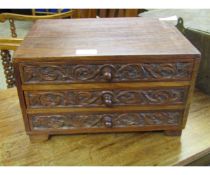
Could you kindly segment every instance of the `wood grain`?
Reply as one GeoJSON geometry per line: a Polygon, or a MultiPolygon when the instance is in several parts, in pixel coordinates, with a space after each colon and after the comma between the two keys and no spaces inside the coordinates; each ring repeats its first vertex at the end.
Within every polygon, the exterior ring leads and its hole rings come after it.
{"type": "Polygon", "coordinates": [[[191,82],[187,81],[178,81],[174,82],[172,81],[170,82],[146,82],[148,83],[143,82],[135,83],[136,82],[130,83],[109,83],[103,84],[105,83],[89,84],[85,84],[85,87],[84,84],[71,84],[71,86],[70,86],[67,84],[53,84],[41,85],[37,84],[29,85],[22,85],[22,89],[25,90],[59,90],[64,89],[62,90],[69,89],[78,89],[82,90],[87,89],[85,90],[92,89],[115,89],[122,89],[127,88],[132,89],[145,88],[160,87],[158,88],[171,87],[189,86],[191,82]]]}
{"type": "Polygon", "coordinates": [[[33,109],[26,109],[26,112],[29,114],[46,113],[57,113],[61,112],[66,113],[85,112],[83,113],[94,112],[121,112],[136,111],[140,111],[157,110],[169,110],[184,109],[185,107],[185,105],[184,105],[178,104],[180,105],[164,105],[160,106],[156,105],[141,106],[137,105],[133,106],[117,106],[113,108],[103,107],[82,108],[51,108],[33,109]]]}
{"type": "Polygon", "coordinates": [[[58,63],[41,63],[37,62],[36,64],[20,64],[21,79],[24,84],[35,84],[58,83],[87,83],[110,82],[122,82],[161,81],[190,80],[192,72],[193,66],[193,62],[177,62],[175,63],[166,62],[160,63],[147,63],[149,62],[141,63],[130,63],[124,64],[120,62],[116,64],[104,62],[97,64],[89,63],[91,64],[82,64],[78,62],[75,64],[65,62],[64,64],[58,63]]]}
{"type": "MultiPolygon", "coordinates": [[[[55,20],[39,20],[33,27],[19,48],[16,52],[15,61],[17,85],[26,128],[28,134],[34,134],[32,130],[28,129],[29,114],[35,114],[39,119],[39,114],[52,115],[60,115],[63,113],[87,113],[84,115],[91,115],[96,112],[101,113],[108,113],[121,112],[126,113],[139,112],[143,113],[157,110],[160,115],[167,110],[185,110],[183,122],[179,122],[176,128],[172,127],[162,127],[158,126],[159,130],[167,130],[166,134],[171,135],[180,135],[180,131],[185,125],[193,89],[195,77],[199,63],[200,55],[198,51],[184,37],[176,28],[162,21],[151,19],[128,18],[108,19],[55,20]],[[151,86],[153,90],[149,92],[145,91],[149,86],[155,83],[165,84],[165,87],[175,83],[175,87],[185,83],[188,81],[189,85],[190,93],[178,94],[180,98],[182,95],[185,99],[177,98],[177,93],[167,92],[153,93],[156,86],[151,86]],[[63,91],[62,87],[71,88],[75,88],[77,94],[80,93],[79,97],[69,105],[70,99],[61,97],[70,95],[66,93],[60,96],[51,94],[45,95],[41,95],[39,90],[47,87],[48,91],[53,88],[63,91]],[[24,98],[23,89],[26,84],[31,86],[26,86],[39,95],[32,99],[28,97],[24,98]],[[131,94],[135,90],[130,91],[129,86],[135,87],[142,86],[145,82],[145,89],[144,92],[135,91],[135,97],[130,98],[131,94]],[[118,98],[119,91],[125,93],[126,88],[126,96],[122,96],[124,100],[118,98]],[[109,89],[109,93],[104,93],[106,85],[109,89]],[[88,50],[95,50],[94,54],[89,54],[88,50]],[[80,90],[84,88],[92,87],[94,89],[80,90]],[[86,51],[82,54],[76,51],[86,51]],[[60,103],[60,97],[64,99],[60,103]],[[159,100],[157,104],[153,102],[159,100]],[[124,89],[120,89],[124,85],[124,89]],[[188,96],[188,100],[184,97],[188,96]],[[51,105],[58,104],[58,106],[51,105]]],[[[156,130],[157,126],[150,125],[144,130],[156,130]]],[[[120,131],[132,131],[129,127],[125,127],[120,131]]],[[[63,134],[71,133],[71,129],[66,129],[63,134]]],[[[102,128],[95,128],[94,132],[98,132],[102,128]]],[[[51,117],[50,123],[55,120],[51,117]]],[[[83,130],[77,132],[83,134],[83,130]]],[[[133,131],[140,130],[134,128],[133,131]]],[[[47,138],[46,136],[40,137],[41,138],[47,138]]]]}
{"type": "Polygon", "coordinates": [[[80,133],[82,133],[82,130],[89,132],[92,128],[92,133],[94,128],[97,128],[96,132],[100,131],[107,132],[107,131],[112,132],[124,129],[125,133],[127,128],[129,131],[133,129],[136,131],[141,131],[152,126],[153,126],[153,130],[158,130],[165,127],[170,126],[177,126],[180,124],[180,120],[182,116],[183,111],[178,110],[174,111],[168,111],[153,111],[135,112],[119,113],[121,112],[116,113],[110,112],[112,113],[75,113],[67,114],[69,113],[57,114],[36,114],[29,116],[30,123],[32,131],[49,131],[49,135],[51,130],[52,132],[69,130],[69,133],[76,130],[80,133]]]}
{"type": "Polygon", "coordinates": [[[98,57],[103,56],[118,56],[129,55],[136,56],[134,55],[143,56],[150,59],[151,55],[159,59],[162,56],[176,55],[176,58],[185,55],[194,55],[195,58],[200,57],[199,52],[192,45],[176,28],[165,22],[154,19],[148,19],[133,17],[135,18],[117,18],[77,19],[62,19],[51,21],[53,20],[38,20],[33,26],[31,30],[15,53],[15,58],[24,60],[32,59],[39,60],[39,58],[54,58],[58,57],[72,59],[69,57],[81,57],[81,54],[76,54],[76,50],[81,49],[95,49],[98,53],[94,55],[90,54],[82,54],[82,56],[94,56],[98,57]]]}
{"type": "Polygon", "coordinates": [[[126,89],[107,90],[107,89],[100,90],[94,89],[86,91],[79,90],[73,91],[69,90],[61,91],[62,90],[56,91],[27,91],[24,93],[26,101],[27,108],[43,108],[60,107],[58,108],[67,107],[102,107],[127,106],[138,105],[142,106],[149,105],[161,105],[184,104],[188,93],[188,88],[160,88],[156,88],[146,89],[136,89],[132,90],[126,89]]]}
{"type": "Polygon", "coordinates": [[[183,128],[184,128],[186,124],[189,111],[191,100],[192,102],[192,98],[194,90],[196,78],[198,72],[200,60],[195,60],[194,68],[193,71],[192,76],[191,85],[189,89],[188,98],[186,104],[186,108],[184,113],[183,122],[183,128]]]}
{"type": "MultiPolygon", "coordinates": [[[[158,132],[136,133],[89,134],[60,136],[55,136],[51,138],[51,141],[32,144],[29,139],[24,130],[24,126],[18,98],[15,87],[10,89],[0,91],[0,136],[1,140],[0,145],[0,165],[83,165],[142,165],[149,166],[162,165],[186,165],[207,155],[210,153],[210,101],[210,97],[198,91],[195,92],[190,110],[189,117],[186,128],[183,131],[181,138],[177,137],[167,137],[158,132]]],[[[45,134],[41,139],[48,138],[45,134]]]]}

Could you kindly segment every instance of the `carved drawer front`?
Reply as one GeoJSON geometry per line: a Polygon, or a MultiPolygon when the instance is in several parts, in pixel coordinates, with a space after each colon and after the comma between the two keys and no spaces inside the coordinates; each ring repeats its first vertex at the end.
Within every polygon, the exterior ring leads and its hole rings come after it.
{"type": "Polygon", "coordinates": [[[32,84],[63,83],[72,83],[109,82],[119,82],[142,81],[179,80],[188,80],[191,78],[191,74],[193,66],[193,62],[179,62],[175,63],[134,63],[130,64],[126,63],[122,64],[71,64],[64,63],[62,64],[56,63],[52,64],[48,63],[32,64],[21,64],[21,74],[22,82],[26,84],[32,84]]]}
{"type": "Polygon", "coordinates": [[[56,115],[43,114],[45,115],[39,114],[29,116],[32,130],[59,129],[65,130],[68,129],[94,128],[112,128],[137,127],[160,126],[177,126],[180,124],[180,120],[182,116],[182,111],[155,111],[151,112],[142,112],[120,113],[107,113],[99,114],[101,113],[85,114],[54,114],[56,115]]]}
{"type": "Polygon", "coordinates": [[[187,97],[188,87],[177,87],[175,88],[155,88],[157,89],[152,88],[148,89],[120,90],[86,90],[81,91],[77,90],[50,91],[29,91],[25,92],[26,101],[28,108],[38,108],[61,107],[108,107],[130,105],[167,105],[180,104],[184,104],[187,97]]]}

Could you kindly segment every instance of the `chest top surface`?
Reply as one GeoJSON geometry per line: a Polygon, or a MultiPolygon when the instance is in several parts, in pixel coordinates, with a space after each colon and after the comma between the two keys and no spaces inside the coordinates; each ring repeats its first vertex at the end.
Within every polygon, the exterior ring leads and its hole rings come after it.
{"type": "Polygon", "coordinates": [[[133,18],[110,18],[88,19],[61,19],[39,20],[35,23],[24,40],[21,45],[17,50],[14,57],[17,59],[20,58],[30,58],[34,59],[41,58],[58,58],[85,57],[92,56],[90,57],[109,56],[145,56],[143,57],[152,56],[169,56],[173,55],[180,56],[190,56],[196,58],[200,56],[199,51],[173,26],[163,21],[160,21],[156,19],[146,19],[138,17],[133,18]]]}

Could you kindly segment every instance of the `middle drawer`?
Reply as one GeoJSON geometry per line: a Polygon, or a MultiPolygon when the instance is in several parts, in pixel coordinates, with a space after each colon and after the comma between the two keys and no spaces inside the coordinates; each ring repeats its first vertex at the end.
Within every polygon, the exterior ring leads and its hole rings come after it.
{"type": "Polygon", "coordinates": [[[161,87],[159,88],[132,89],[119,89],[113,90],[107,89],[109,90],[103,89],[104,90],[99,89],[89,90],[70,90],[36,91],[24,91],[26,102],[27,108],[40,108],[63,107],[112,107],[117,106],[148,105],[165,105],[184,104],[186,100],[188,91],[188,87],[161,87]]]}

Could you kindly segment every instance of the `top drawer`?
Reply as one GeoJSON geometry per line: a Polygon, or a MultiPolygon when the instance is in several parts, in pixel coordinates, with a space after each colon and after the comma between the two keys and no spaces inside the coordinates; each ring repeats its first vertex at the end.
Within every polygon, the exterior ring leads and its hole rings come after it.
{"type": "Polygon", "coordinates": [[[185,80],[190,80],[193,67],[193,62],[175,62],[171,63],[128,63],[120,64],[116,63],[114,64],[109,63],[91,64],[84,64],[50,63],[32,63],[34,64],[22,63],[20,65],[21,79],[24,84],[39,84],[62,83],[88,83],[95,82],[93,83],[102,82],[124,82],[147,81],[162,81],[185,80]]]}

